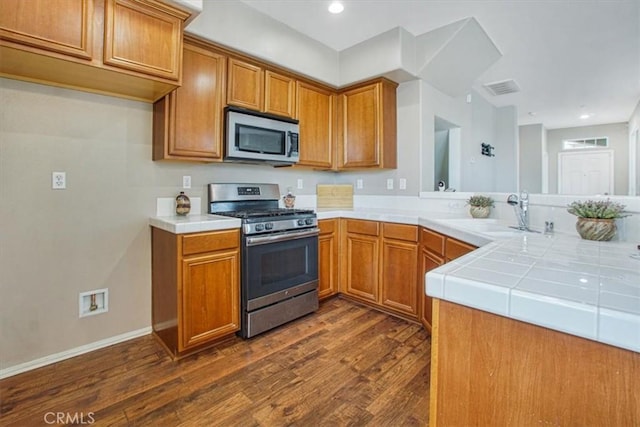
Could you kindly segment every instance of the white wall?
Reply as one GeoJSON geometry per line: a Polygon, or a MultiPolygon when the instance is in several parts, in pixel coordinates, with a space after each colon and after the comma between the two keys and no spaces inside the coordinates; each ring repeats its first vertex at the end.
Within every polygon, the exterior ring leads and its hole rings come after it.
{"type": "Polygon", "coordinates": [[[630,195],[640,195],[640,101],[639,101],[630,119],[628,128],[629,132],[630,156],[629,158],[630,184],[635,182],[635,189],[630,188],[630,195]],[[635,132],[635,138],[631,136],[635,132]],[[632,149],[631,144],[635,144],[632,149]]]}
{"type": "Polygon", "coordinates": [[[436,116],[460,127],[461,140],[459,162],[460,172],[460,184],[456,191],[490,192],[495,191],[517,191],[517,116],[515,107],[496,108],[476,92],[471,90],[471,102],[467,103],[467,96],[452,98],[422,81],[421,113],[421,125],[423,137],[423,145],[421,175],[423,192],[432,191],[436,186],[434,179],[434,152],[435,148],[433,123],[436,116]],[[481,156],[481,146],[483,142],[493,145],[495,157],[481,156]]]}
{"type": "Polygon", "coordinates": [[[474,94],[472,99],[471,137],[463,140],[462,151],[462,181],[460,191],[468,191],[485,192],[494,191],[494,177],[499,163],[503,155],[498,149],[494,150],[495,157],[481,156],[481,143],[487,143],[496,148],[495,124],[497,117],[496,109],[479,95],[474,94]]]}
{"type": "MultiPolygon", "coordinates": [[[[472,118],[471,105],[466,103],[466,96],[453,98],[441,92],[427,83],[420,81],[420,120],[416,125],[420,127],[422,136],[421,143],[422,149],[420,157],[421,167],[420,171],[422,192],[433,191],[435,187],[434,176],[434,125],[435,117],[437,116],[461,128],[460,135],[462,151],[470,139],[472,118]]],[[[466,168],[469,162],[469,157],[462,155],[460,161],[462,171],[466,168]]]]}
{"type": "Polygon", "coordinates": [[[540,124],[532,124],[532,125],[519,126],[519,188],[534,193],[542,193],[542,150],[544,127],[540,124]]]}
{"type": "Polygon", "coordinates": [[[204,1],[202,13],[186,27],[186,32],[205,38],[308,76],[334,86],[339,84],[338,52],[304,35],[237,0],[212,0],[204,1]]]}
{"type": "Polygon", "coordinates": [[[518,141],[517,110],[514,106],[507,106],[496,108],[495,131],[495,151],[497,162],[494,172],[494,183],[491,191],[500,192],[513,192],[517,191],[518,163],[518,141]]]}

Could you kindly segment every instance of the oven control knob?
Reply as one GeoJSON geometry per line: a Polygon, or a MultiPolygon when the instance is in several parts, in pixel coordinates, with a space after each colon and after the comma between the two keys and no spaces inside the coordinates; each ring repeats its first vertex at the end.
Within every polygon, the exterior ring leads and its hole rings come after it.
{"type": "Polygon", "coordinates": [[[300,226],[304,226],[305,224],[305,220],[303,219],[298,219],[297,221],[297,225],[300,226]]]}
{"type": "Polygon", "coordinates": [[[266,223],[265,225],[265,229],[268,230],[272,230],[274,225],[272,224],[274,223],[266,223]]]}
{"type": "Polygon", "coordinates": [[[256,224],[255,227],[255,231],[259,232],[264,230],[265,227],[264,224],[256,224]]]}
{"type": "Polygon", "coordinates": [[[305,224],[308,225],[312,225],[313,223],[313,219],[309,218],[305,220],[305,224]]]}

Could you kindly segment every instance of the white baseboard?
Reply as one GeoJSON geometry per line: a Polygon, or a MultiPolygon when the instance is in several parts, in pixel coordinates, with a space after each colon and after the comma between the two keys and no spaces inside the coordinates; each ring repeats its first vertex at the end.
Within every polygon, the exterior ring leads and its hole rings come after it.
{"type": "Polygon", "coordinates": [[[136,330],[74,348],[27,362],[12,366],[8,368],[0,369],[0,379],[6,378],[12,376],[67,359],[119,343],[150,334],[152,331],[152,327],[148,327],[136,330]]]}

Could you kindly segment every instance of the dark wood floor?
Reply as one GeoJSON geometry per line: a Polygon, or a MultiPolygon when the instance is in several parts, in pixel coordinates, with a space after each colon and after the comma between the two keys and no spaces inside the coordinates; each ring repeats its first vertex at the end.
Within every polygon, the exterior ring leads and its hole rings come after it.
{"type": "Polygon", "coordinates": [[[111,425],[173,426],[186,425],[227,426],[403,426],[428,425],[428,393],[430,358],[430,341],[422,327],[378,312],[342,299],[333,299],[322,304],[318,312],[249,340],[236,339],[177,362],[172,361],[150,335],[96,351],[0,381],[0,426],[45,425],[54,418],[50,413],[68,413],[78,424],[111,425]]]}

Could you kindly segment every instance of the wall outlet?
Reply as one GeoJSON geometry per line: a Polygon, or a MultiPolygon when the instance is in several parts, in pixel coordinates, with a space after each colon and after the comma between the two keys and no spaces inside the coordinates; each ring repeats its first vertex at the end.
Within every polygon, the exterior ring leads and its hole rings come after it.
{"type": "Polygon", "coordinates": [[[400,178],[399,181],[399,189],[402,190],[406,190],[407,186],[407,180],[404,178],[400,178]]]}
{"type": "Polygon", "coordinates": [[[190,189],[191,187],[191,176],[183,176],[183,189],[190,189]]]}
{"type": "Polygon", "coordinates": [[[108,288],[79,293],[79,317],[85,317],[108,312],[108,288]]]}
{"type": "Polygon", "coordinates": [[[299,178],[297,180],[297,189],[303,189],[303,179],[299,178]]]}
{"type": "Polygon", "coordinates": [[[386,188],[389,190],[393,190],[394,186],[394,180],[392,178],[388,178],[387,181],[386,188]]]}
{"type": "Polygon", "coordinates": [[[52,172],[52,189],[66,189],[66,173],[64,172],[52,172]]]}
{"type": "Polygon", "coordinates": [[[363,189],[363,180],[361,179],[357,179],[356,182],[356,188],[359,189],[363,189]]]}

